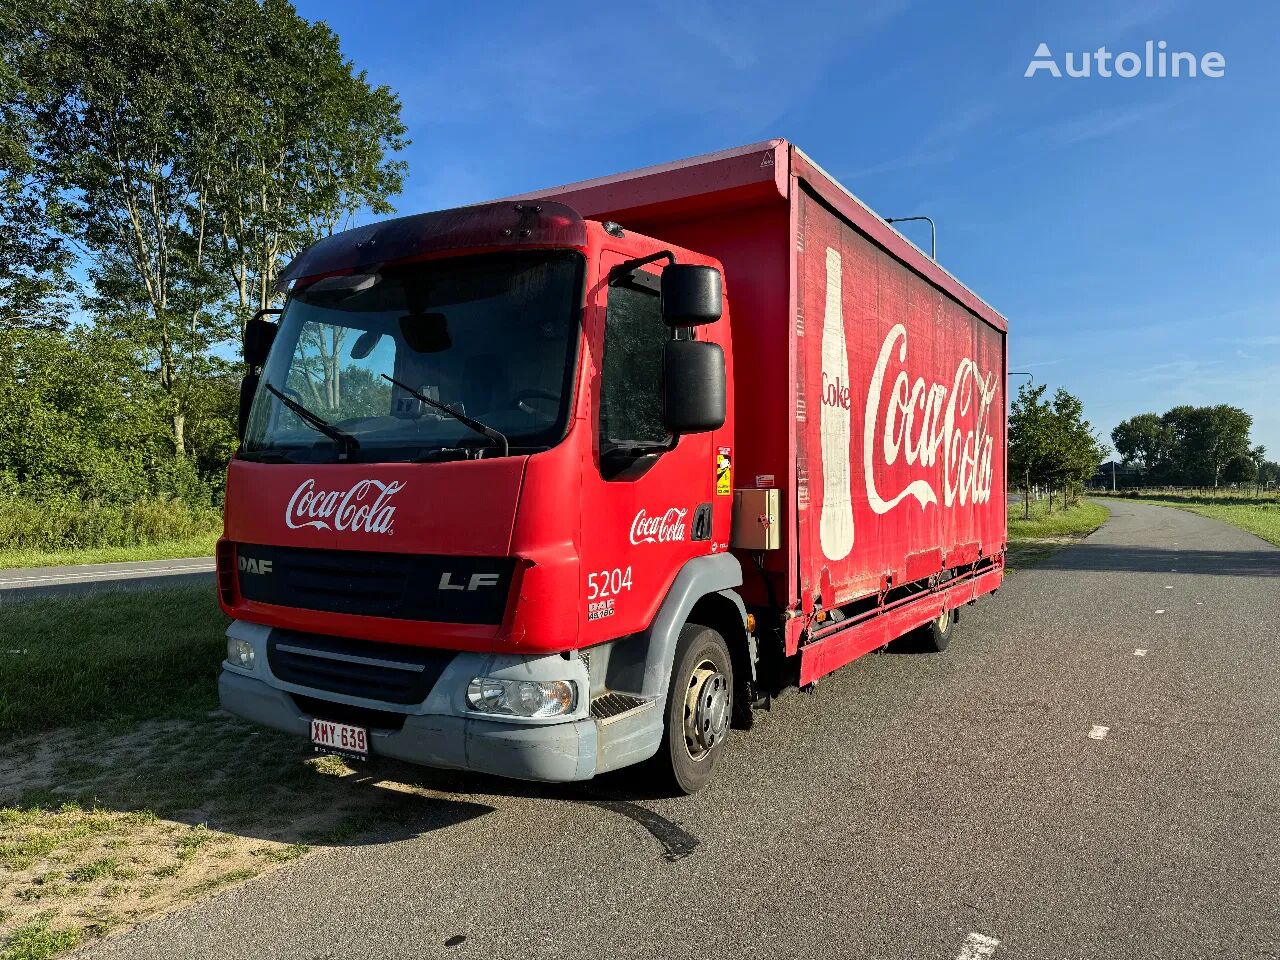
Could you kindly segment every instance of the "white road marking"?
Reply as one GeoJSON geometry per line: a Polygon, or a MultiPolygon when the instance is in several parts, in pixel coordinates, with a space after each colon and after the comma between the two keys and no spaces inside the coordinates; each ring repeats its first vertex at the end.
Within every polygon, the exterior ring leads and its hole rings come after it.
{"type": "Polygon", "coordinates": [[[1154,612],[1157,614],[1164,614],[1166,610],[1162,609],[1158,609],[1154,612]]]}
{"type": "Polygon", "coordinates": [[[1000,942],[997,938],[974,932],[971,932],[957,955],[956,960],[985,960],[994,956],[1000,942]]]}
{"type": "Polygon", "coordinates": [[[1196,605],[1203,605],[1203,601],[1195,601],[1196,605]]]}
{"type": "Polygon", "coordinates": [[[1140,657],[1144,657],[1148,654],[1148,649],[1139,649],[1134,649],[1134,656],[1140,657]]]}
{"type": "Polygon", "coordinates": [[[165,576],[193,572],[213,572],[215,562],[211,559],[187,565],[162,567],[138,567],[126,569],[96,570],[76,573],[54,574],[0,578],[0,589],[46,583],[51,584],[69,583],[88,580],[93,581],[165,576]]]}
{"type": "Polygon", "coordinates": [[[1107,726],[1097,725],[1093,725],[1088,735],[1090,739],[1100,740],[1105,738],[1109,732],[1110,728],[1107,726]]]}
{"type": "Polygon", "coordinates": [[[1173,589],[1173,586],[1171,585],[1167,585],[1166,584],[1165,589],[1169,590],[1173,589]]]}

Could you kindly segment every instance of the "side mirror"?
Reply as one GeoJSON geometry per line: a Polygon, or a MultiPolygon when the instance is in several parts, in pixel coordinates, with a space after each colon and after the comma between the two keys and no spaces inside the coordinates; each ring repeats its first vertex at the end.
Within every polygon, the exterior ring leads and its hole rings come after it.
{"type": "Polygon", "coordinates": [[[265,319],[267,315],[281,315],[283,310],[269,308],[258,311],[246,324],[243,337],[243,354],[246,364],[251,368],[261,367],[266,361],[269,352],[278,331],[278,325],[265,319]]]}
{"type": "Polygon", "coordinates": [[[664,322],[670,327],[691,327],[710,323],[720,320],[722,313],[722,277],[719,271],[712,267],[674,263],[667,266],[661,276],[661,311],[664,322]]]}
{"type": "Polygon", "coordinates": [[[257,373],[249,373],[242,379],[240,387],[237,429],[237,436],[242,442],[245,436],[252,403],[259,385],[260,378],[257,373]]]}
{"type": "Polygon", "coordinates": [[[726,370],[723,350],[718,344],[688,340],[672,340],[665,343],[663,357],[663,417],[666,428],[676,435],[708,432],[722,427],[726,419],[726,370]]]}

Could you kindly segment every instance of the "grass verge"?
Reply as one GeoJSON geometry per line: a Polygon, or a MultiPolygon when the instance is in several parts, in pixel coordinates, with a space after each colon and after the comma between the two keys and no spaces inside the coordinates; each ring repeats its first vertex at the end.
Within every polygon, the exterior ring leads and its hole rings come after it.
{"type": "Polygon", "coordinates": [[[1027,567],[1043,560],[1063,546],[1080,539],[1098,529],[1110,516],[1106,506],[1090,501],[1078,501],[1070,507],[1056,509],[1050,514],[1047,500],[1030,502],[1029,517],[1023,504],[1012,504],[1008,510],[1008,532],[1009,546],[1006,562],[1010,569],[1027,567]]]}
{"type": "Polygon", "coordinates": [[[1115,495],[1113,499],[1173,507],[1224,522],[1249,532],[1274,545],[1280,546],[1280,499],[1274,496],[1250,497],[1231,496],[1211,497],[1186,494],[1149,494],[1139,496],[1115,495]]]}
{"type": "Polygon", "coordinates": [[[220,530],[184,538],[126,547],[109,547],[63,550],[23,549],[0,550],[0,569],[143,561],[213,556],[220,530]]]}
{"type": "Polygon", "coordinates": [[[18,642],[21,653],[0,652],[0,952],[0,960],[51,958],[84,941],[294,861],[316,846],[359,843],[374,830],[399,836],[416,834],[431,810],[443,825],[486,812],[486,806],[434,798],[407,773],[386,781],[375,764],[358,770],[333,757],[313,757],[304,741],[238,721],[214,708],[225,624],[208,587],[197,587],[6,602],[6,646],[18,642]]]}
{"type": "Polygon", "coordinates": [[[120,725],[149,718],[206,712],[216,706],[216,677],[223,654],[227,619],[217,608],[212,585],[145,591],[104,592],[75,597],[49,597],[4,602],[5,640],[0,646],[0,738],[56,727],[99,721],[120,725]]]}

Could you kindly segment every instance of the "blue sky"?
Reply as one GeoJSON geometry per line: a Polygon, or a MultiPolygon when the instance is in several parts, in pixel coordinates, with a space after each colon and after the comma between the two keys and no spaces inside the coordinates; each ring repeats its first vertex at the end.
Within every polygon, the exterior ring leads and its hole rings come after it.
{"type": "MultiPolygon", "coordinates": [[[[903,0],[828,3],[702,2],[449,4],[394,0],[370,4],[297,0],[302,15],[328,21],[357,65],[401,94],[413,144],[405,153],[411,173],[398,210],[411,213],[483,200],[778,136],[792,139],[883,216],[930,214],[939,224],[939,261],[1010,318],[1011,367],[1081,395],[1089,418],[1105,433],[1130,414],[1182,404],[1234,403],[1254,414],[1254,439],[1280,457],[1280,5],[1268,2],[1029,3],[936,4],[903,0]],[[1146,40],[1166,40],[1170,50],[1221,51],[1227,63],[1222,79],[1023,77],[1038,44],[1045,41],[1061,65],[1066,51],[1141,51],[1146,40]]],[[[906,224],[907,235],[927,248],[927,225],[906,224]]]]}

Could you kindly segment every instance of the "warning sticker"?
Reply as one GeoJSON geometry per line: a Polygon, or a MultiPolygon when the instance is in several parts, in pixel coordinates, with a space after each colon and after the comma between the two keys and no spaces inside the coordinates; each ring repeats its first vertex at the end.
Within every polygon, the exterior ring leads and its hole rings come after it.
{"type": "Polygon", "coordinates": [[[717,449],[716,464],[716,495],[732,495],[731,467],[731,447],[723,446],[717,449]]]}

